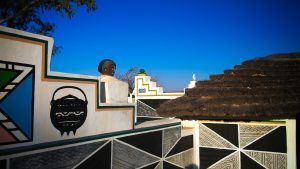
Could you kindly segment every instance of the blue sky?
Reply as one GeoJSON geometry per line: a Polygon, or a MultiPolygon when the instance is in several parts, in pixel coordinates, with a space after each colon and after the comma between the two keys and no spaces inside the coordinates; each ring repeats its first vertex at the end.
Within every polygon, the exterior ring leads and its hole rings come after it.
{"type": "Polygon", "coordinates": [[[198,80],[207,79],[209,75],[221,73],[225,69],[229,69],[245,60],[270,54],[277,53],[295,52],[300,51],[300,1],[294,0],[97,0],[98,11],[86,13],[84,8],[78,8],[77,13],[71,20],[52,13],[46,13],[43,19],[56,23],[56,28],[54,34],[55,44],[63,46],[62,52],[52,59],[52,70],[73,73],[93,75],[98,75],[97,66],[102,59],[107,58],[115,60],[117,64],[117,73],[124,72],[134,66],[142,68],[153,75],[158,77],[166,90],[180,90],[187,86],[194,72],[198,80]]]}

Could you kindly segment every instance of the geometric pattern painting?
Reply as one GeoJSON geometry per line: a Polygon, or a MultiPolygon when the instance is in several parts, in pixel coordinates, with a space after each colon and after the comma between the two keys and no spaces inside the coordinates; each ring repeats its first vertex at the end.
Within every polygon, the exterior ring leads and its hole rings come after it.
{"type": "MultiPolygon", "coordinates": [[[[89,155],[84,156],[85,160],[81,160],[83,161],[79,163],[76,168],[79,169],[93,168],[97,168],[97,166],[101,166],[103,168],[110,168],[111,166],[111,141],[110,143],[109,141],[104,144],[100,146],[101,147],[95,150],[97,151],[95,151],[89,155]]],[[[77,152],[76,150],[75,153],[77,152]]]]}
{"type": "Polygon", "coordinates": [[[59,168],[70,169],[72,168],[90,155],[96,153],[105,144],[104,140],[103,142],[99,142],[81,145],[70,147],[58,149],[59,150],[46,151],[39,153],[23,156],[11,159],[10,162],[10,167],[14,169],[18,169],[29,168],[33,169],[38,168],[46,168],[44,169],[53,168],[59,168]]]}
{"type": "Polygon", "coordinates": [[[200,145],[199,149],[200,167],[201,169],[205,168],[214,169],[220,168],[235,169],[257,169],[262,168],[273,169],[278,168],[283,169],[287,168],[287,153],[286,130],[285,126],[273,124],[251,124],[241,123],[237,124],[225,123],[199,123],[199,141],[200,145]]]}
{"type": "Polygon", "coordinates": [[[130,135],[92,143],[69,147],[37,153],[9,159],[10,163],[10,168],[18,169],[29,168],[42,168],[44,169],[57,168],[72,169],[70,168],[83,169],[95,168],[108,169],[131,169],[135,168],[142,169],[181,169],[186,168],[193,169],[200,168],[193,163],[194,159],[193,135],[181,137],[181,127],[179,126],[156,131],[152,131],[138,134],[130,135]]]}
{"type": "Polygon", "coordinates": [[[22,142],[31,141],[33,137],[33,129],[34,89],[34,66],[30,65],[8,62],[0,61],[0,126],[0,145],[11,144],[22,142]]]}
{"type": "Polygon", "coordinates": [[[258,125],[254,127],[255,126],[249,125],[240,125],[240,147],[244,147],[258,138],[259,138],[267,133],[276,127],[277,126],[268,126],[264,125],[260,126],[258,125]]]}
{"type": "Polygon", "coordinates": [[[211,169],[217,169],[224,168],[228,169],[233,168],[239,168],[239,152],[237,151],[233,153],[220,160],[216,163],[209,167],[211,169]]]}
{"type": "Polygon", "coordinates": [[[169,157],[165,160],[167,161],[178,166],[182,167],[186,167],[186,164],[191,165],[189,164],[193,164],[193,154],[194,150],[193,149],[189,149],[189,150],[183,152],[169,157]]]}
{"type": "Polygon", "coordinates": [[[112,162],[113,168],[119,169],[124,168],[136,168],[145,167],[159,161],[159,158],[145,151],[143,151],[123,142],[121,142],[117,140],[113,141],[113,158],[112,162]]]}
{"type": "Polygon", "coordinates": [[[145,169],[150,168],[155,169],[170,168],[167,166],[173,166],[173,168],[179,168],[181,169],[186,167],[192,163],[193,155],[193,137],[192,135],[181,137],[181,127],[175,127],[158,131],[152,132],[129,136],[118,138],[113,141],[112,169],[141,168],[145,169]],[[180,162],[177,160],[181,160],[180,162]]]}
{"type": "Polygon", "coordinates": [[[190,136],[185,136],[180,138],[176,143],[165,157],[165,162],[169,163],[180,168],[196,168],[198,167],[194,164],[193,163],[194,156],[193,151],[193,135],[188,135],[190,136]]]}
{"type": "Polygon", "coordinates": [[[263,166],[267,168],[273,168],[271,169],[278,168],[286,168],[287,162],[286,160],[287,156],[286,154],[282,153],[277,153],[271,152],[273,153],[268,152],[252,151],[244,151],[244,153],[254,160],[258,162],[263,166]]]}
{"type": "MultiPolygon", "coordinates": [[[[213,148],[213,147],[217,148],[232,149],[236,149],[237,147],[224,138],[218,134],[213,130],[202,124],[200,124],[200,140],[200,145],[202,145],[202,147],[209,147],[213,148]]],[[[233,131],[232,133],[234,133],[233,131]]]]}
{"type": "Polygon", "coordinates": [[[163,141],[164,139],[163,143],[162,148],[163,146],[163,156],[165,157],[167,154],[179,139],[181,136],[181,130],[177,127],[173,128],[171,128],[164,130],[163,131],[163,141]]]}

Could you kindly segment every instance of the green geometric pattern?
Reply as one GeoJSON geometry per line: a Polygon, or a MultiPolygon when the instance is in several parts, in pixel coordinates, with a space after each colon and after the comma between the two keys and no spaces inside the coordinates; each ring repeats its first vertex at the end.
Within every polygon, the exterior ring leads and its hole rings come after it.
{"type": "Polygon", "coordinates": [[[19,72],[18,72],[14,70],[0,69],[0,89],[2,89],[3,88],[15,78],[18,76],[19,72]]]}

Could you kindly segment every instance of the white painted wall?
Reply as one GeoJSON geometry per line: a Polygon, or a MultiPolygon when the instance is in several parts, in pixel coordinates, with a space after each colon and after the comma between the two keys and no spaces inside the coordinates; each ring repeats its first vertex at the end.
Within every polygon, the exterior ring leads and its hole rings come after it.
{"type": "Polygon", "coordinates": [[[193,158],[194,164],[195,164],[200,167],[199,160],[200,156],[199,158],[199,125],[198,121],[190,120],[185,120],[181,122],[182,126],[182,136],[191,135],[193,135],[193,142],[194,152],[193,158]]]}
{"type": "Polygon", "coordinates": [[[105,84],[105,98],[106,102],[104,103],[115,103],[113,104],[120,103],[128,103],[128,84],[122,81],[121,81],[114,77],[105,75],[101,75],[100,80],[102,82],[105,84]]]}
{"type": "Polygon", "coordinates": [[[286,120],[287,132],[287,152],[288,156],[287,157],[287,165],[288,169],[296,169],[297,167],[296,144],[296,120],[292,119],[294,120],[288,119],[290,120],[286,120]]]}
{"type": "MultiPolygon", "coordinates": [[[[69,81],[47,78],[43,79],[42,60],[45,48],[40,43],[22,38],[15,38],[14,36],[0,35],[0,60],[35,65],[35,92],[34,97],[35,101],[34,106],[33,141],[32,142],[7,145],[1,145],[0,150],[12,147],[17,147],[26,145],[30,145],[55,141],[76,138],[124,130],[128,130],[133,129],[134,123],[134,115],[133,108],[118,108],[118,104],[113,108],[96,108],[98,104],[96,97],[97,93],[96,88],[96,83],[86,81],[69,81]],[[77,130],[75,136],[71,132],[68,137],[65,133],[62,137],[58,130],[53,126],[50,119],[51,100],[54,91],[61,86],[76,86],[83,90],[88,99],[87,112],[87,118],[83,125],[77,130]]],[[[48,58],[47,62],[48,68],[48,75],[55,75],[53,76],[80,78],[98,80],[99,77],[63,73],[50,71],[51,53],[54,41],[52,38],[25,32],[4,27],[0,27],[0,31],[11,33],[18,35],[44,40],[48,42],[48,58]]],[[[59,98],[70,93],[70,91],[66,90],[60,93],[56,98],[59,98]]],[[[71,94],[83,99],[82,94],[78,93],[73,90],[71,94]]],[[[126,102],[121,105],[133,106],[127,103],[127,93],[126,95],[126,102]]],[[[127,87],[124,85],[121,89],[127,91],[127,87]]],[[[113,87],[118,91],[118,85],[113,87]]],[[[111,97],[110,100],[117,100],[111,97]]],[[[113,97],[117,97],[115,94],[113,97]]]]}
{"type": "Polygon", "coordinates": [[[174,99],[184,95],[184,92],[173,92],[169,93],[163,92],[163,88],[158,86],[157,86],[156,82],[151,81],[151,77],[150,76],[142,75],[137,75],[139,76],[135,76],[135,87],[134,92],[135,96],[135,100],[142,99],[174,99]]]}

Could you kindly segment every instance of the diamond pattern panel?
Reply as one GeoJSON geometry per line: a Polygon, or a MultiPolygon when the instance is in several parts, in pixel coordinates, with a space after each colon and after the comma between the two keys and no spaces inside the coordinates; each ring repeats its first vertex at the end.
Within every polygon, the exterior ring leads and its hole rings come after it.
{"type": "Polygon", "coordinates": [[[280,123],[279,125],[271,124],[260,124],[242,123],[238,124],[239,138],[239,149],[229,142],[228,140],[234,140],[235,137],[228,134],[223,134],[224,131],[230,132],[229,128],[232,128],[233,132],[235,129],[234,125],[229,125],[225,122],[216,124],[210,123],[199,124],[200,128],[200,152],[200,168],[243,168],[241,169],[264,168],[272,169],[279,168],[287,169],[287,156],[286,127],[280,123]],[[223,155],[216,158],[220,153],[216,151],[222,152],[223,155]],[[235,151],[238,153],[229,154],[231,151],[235,151]],[[223,131],[222,125],[226,126],[223,131]],[[238,151],[235,150],[242,150],[238,151]]]}

